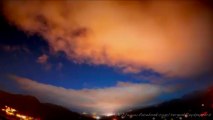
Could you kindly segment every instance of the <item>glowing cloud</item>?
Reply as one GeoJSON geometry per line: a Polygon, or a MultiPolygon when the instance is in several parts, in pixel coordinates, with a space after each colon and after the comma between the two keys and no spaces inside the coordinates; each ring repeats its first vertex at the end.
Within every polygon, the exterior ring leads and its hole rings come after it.
{"type": "Polygon", "coordinates": [[[210,69],[209,65],[212,61],[212,38],[212,20],[212,12],[199,2],[195,1],[154,1],[154,0],[139,2],[141,1],[55,1],[18,1],[4,1],[3,6],[4,14],[8,20],[19,28],[31,34],[35,33],[43,36],[45,40],[47,40],[52,50],[56,52],[61,51],[65,52],[69,59],[78,62],[83,62],[93,64],[103,64],[121,69],[125,72],[139,72],[144,69],[152,69],[157,72],[170,76],[187,76],[199,74],[210,69]]]}
{"type": "Polygon", "coordinates": [[[37,97],[43,102],[48,102],[64,106],[72,110],[75,110],[79,112],[86,112],[90,113],[95,112],[98,114],[103,114],[119,112],[121,110],[123,110],[132,107],[141,107],[141,105],[145,106],[146,105],[151,104],[152,99],[158,96],[162,93],[171,91],[169,90],[171,89],[165,87],[152,84],[136,84],[123,82],[119,82],[116,86],[112,87],[96,89],[84,89],[80,90],[68,89],[51,85],[40,83],[37,82],[26,78],[23,78],[15,76],[11,76],[11,78],[15,80],[22,89],[28,92],[37,97]]]}
{"type": "Polygon", "coordinates": [[[46,54],[42,54],[44,55],[39,56],[37,60],[38,63],[43,64],[47,63],[48,59],[48,56],[46,54]]]}

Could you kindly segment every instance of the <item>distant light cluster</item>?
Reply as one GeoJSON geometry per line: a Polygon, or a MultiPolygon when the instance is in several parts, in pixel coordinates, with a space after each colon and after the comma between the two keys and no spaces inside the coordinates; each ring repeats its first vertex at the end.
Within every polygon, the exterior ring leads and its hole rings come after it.
{"type": "Polygon", "coordinates": [[[34,118],[30,116],[24,115],[17,112],[17,110],[11,107],[7,106],[5,106],[5,108],[0,109],[7,114],[6,115],[17,118],[21,120],[39,120],[41,119],[34,118]]]}

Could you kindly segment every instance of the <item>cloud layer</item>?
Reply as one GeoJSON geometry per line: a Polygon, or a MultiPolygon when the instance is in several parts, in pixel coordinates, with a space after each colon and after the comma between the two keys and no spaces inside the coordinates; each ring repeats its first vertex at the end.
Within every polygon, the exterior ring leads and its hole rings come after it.
{"type": "Polygon", "coordinates": [[[15,76],[11,76],[11,78],[15,80],[18,84],[20,88],[28,92],[37,97],[43,102],[48,102],[64,106],[72,110],[75,110],[79,112],[89,112],[87,113],[95,112],[98,114],[104,114],[116,112],[119,112],[120,110],[124,110],[128,108],[140,107],[142,105],[144,106],[150,104],[153,99],[153,98],[158,97],[160,94],[171,91],[169,90],[171,89],[160,86],[152,84],[136,84],[124,82],[118,82],[117,86],[112,87],[96,89],[84,89],[80,90],[68,89],[51,85],[41,83],[25,78],[15,76]]]}
{"type": "Polygon", "coordinates": [[[212,12],[200,4],[202,2],[190,1],[146,1],[142,2],[138,1],[61,1],[13,1],[5,1],[3,7],[5,16],[11,23],[16,25],[19,28],[31,34],[39,34],[47,40],[51,48],[55,52],[61,51],[65,52],[69,59],[76,62],[81,62],[98,65],[103,64],[121,69],[125,72],[139,72],[145,69],[152,69],[155,71],[168,76],[189,76],[199,74],[210,69],[209,65],[212,61],[212,38],[212,22],[213,24],[212,12]]]}

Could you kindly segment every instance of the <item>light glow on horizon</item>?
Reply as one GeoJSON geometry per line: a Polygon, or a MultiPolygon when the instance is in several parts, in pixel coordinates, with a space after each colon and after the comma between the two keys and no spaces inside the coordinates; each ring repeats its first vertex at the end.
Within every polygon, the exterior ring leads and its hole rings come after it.
{"type": "Polygon", "coordinates": [[[106,113],[105,116],[109,117],[115,115],[114,113],[106,113]]]}

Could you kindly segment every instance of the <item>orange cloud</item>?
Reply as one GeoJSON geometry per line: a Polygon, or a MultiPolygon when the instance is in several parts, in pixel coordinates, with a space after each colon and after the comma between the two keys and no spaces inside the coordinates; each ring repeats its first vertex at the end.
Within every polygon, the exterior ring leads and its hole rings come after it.
{"type": "Polygon", "coordinates": [[[134,1],[5,1],[3,5],[4,14],[9,21],[28,33],[32,34],[36,33],[44,37],[48,42],[51,48],[56,52],[61,51],[65,52],[70,60],[92,64],[102,64],[123,69],[124,72],[138,72],[144,69],[151,69],[162,74],[169,76],[189,76],[199,74],[210,69],[213,56],[211,52],[213,47],[212,37],[212,22],[213,24],[212,12],[206,8],[199,1],[159,1],[152,0],[144,2],[134,1]]]}
{"type": "Polygon", "coordinates": [[[48,59],[48,56],[46,54],[42,54],[44,55],[39,56],[37,60],[38,63],[42,64],[46,64],[48,59]]]}
{"type": "Polygon", "coordinates": [[[49,56],[45,54],[43,54],[37,58],[37,63],[42,64],[40,65],[44,66],[45,71],[46,70],[50,70],[52,68],[52,64],[51,64],[48,62],[49,56]]]}
{"type": "Polygon", "coordinates": [[[115,86],[106,88],[90,89],[84,89],[78,90],[72,89],[68,89],[47,84],[40,83],[32,80],[30,79],[14,76],[9,76],[17,82],[20,87],[21,88],[27,92],[37,97],[43,102],[48,102],[64,106],[72,110],[75,110],[79,112],[87,112],[91,113],[95,112],[98,114],[103,114],[110,113],[119,112],[128,108],[141,107],[142,104],[144,106],[150,104],[154,104],[151,102],[156,97],[163,93],[169,92],[172,90],[169,88],[153,84],[137,84],[124,82],[120,82],[115,86]]]}

